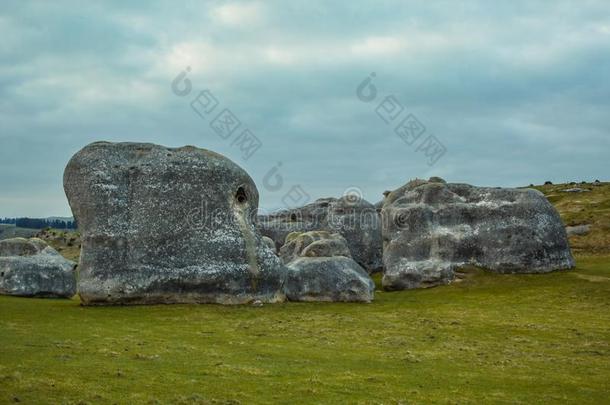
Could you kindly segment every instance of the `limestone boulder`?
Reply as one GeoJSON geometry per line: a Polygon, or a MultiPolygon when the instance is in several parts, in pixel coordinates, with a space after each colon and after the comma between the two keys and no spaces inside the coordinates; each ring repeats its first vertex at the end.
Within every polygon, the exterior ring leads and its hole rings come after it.
{"type": "Polygon", "coordinates": [[[582,225],[568,226],[565,227],[568,237],[573,236],[578,236],[585,235],[589,233],[591,229],[591,225],[589,224],[580,224],[582,225]]]}
{"type": "Polygon", "coordinates": [[[384,267],[383,285],[385,289],[396,290],[431,286],[448,283],[453,279],[456,268],[466,265],[474,265],[499,273],[544,273],[556,270],[573,268],[574,264],[564,227],[556,210],[541,193],[533,189],[518,189],[477,187],[465,184],[447,183],[438,177],[427,180],[414,180],[392,192],[385,198],[382,211],[384,251],[383,255],[384,267]]]}
{"type": "Polygon", "coordinates": [[[76,264],[64,258],[56,251],[41,240],[36,238],[27,239],[23,238],[14,238],[0,241],[0,294],[7,295],[30,297],[69,298],[76,294],[76,264]]]}
{"type": "Polygon", "coordinates": [[[373,300],[374,294],[374,283],[365,270],[351,258],[350,252],[346,240],[340,235],[322,231],[313,231],[302,233],[292,233],[287,237],[287,242],[280,251],[280,257],[287,263],[288,273],[284,289],[289,300],[294,301],[331,301],[354,302],[369,302],[373,300]]]}
{"type": "Polygon", "coordinates": [[[287,235],[293,232],[305,232],[317,230],[321,230],[339,234],[345,238],[350,252],[353,259],[370,273],[381,270],[382,260],[381,221],[374,205],[363,199],[346,196],[339,198],[323,198],[299,208],[281,211],[270,215],[259,216],[259,227],[262,234],[274,240],[278,249],[284,244],[287,235]]]}
{"type": "Polygon", "coordinates": [[[245,171],[226,157],[211,151],[190,146],[171,148],[152,144],[96,142],[87,146],[72,157],[64,172],[64,188],[82,236],[80,264],[79,294],[84,304],[216,303],[225,304],[239,304],[257,301],[274,302],[285,300],[282,288],[286,273],[281,261],[267,246],[255,226],[258,203],[258,191],[253,181],[245,171]]]}
{"type": "Polygon", "coordinates": [[[299,233],[295,232],[288,235],[284,244],[280,250],[280,256],[284,263],[288,263],[299,257],[325,257],[342,256],[351,258],[351,254],[346,241],[341,235],[332,233],[325,231],[309,231],[311,232],[299,233]]]}

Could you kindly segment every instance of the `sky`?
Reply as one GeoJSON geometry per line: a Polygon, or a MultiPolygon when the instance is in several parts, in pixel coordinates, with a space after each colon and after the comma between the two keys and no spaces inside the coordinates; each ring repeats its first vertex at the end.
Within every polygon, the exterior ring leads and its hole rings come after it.
{"type": "Polygon", "coordinates": [[[249,1],[121,2],[9,1],[0,2],[0,217],[71,215],[62,184],[63,169],[71,156],[87,144],[98,140],[148,142],[174,147],[192,145],[220,152],[247,170],[258,186],[262,212],[323,197],[355,193],[374,203],[382,198],[382,191],[397,188],[411,179],[439,176],[448,181],[485,186],[526,186],[531,183],[608,180],[610,138],[610,1],[351,1],[249,1]],[[228,115],[240,126],[218,126],[228,115]]]}

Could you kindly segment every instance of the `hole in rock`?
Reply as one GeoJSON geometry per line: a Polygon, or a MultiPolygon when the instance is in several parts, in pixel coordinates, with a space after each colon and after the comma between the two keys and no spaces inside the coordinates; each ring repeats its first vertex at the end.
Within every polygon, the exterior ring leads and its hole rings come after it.
{"type": "Polygon", "coordinates": [[[247,197],[245,191],[243,187],[239,187],[235,195],[235,199],[236,199],[238,203],[242,204],[246,202],[247,201],[247,197]]]}

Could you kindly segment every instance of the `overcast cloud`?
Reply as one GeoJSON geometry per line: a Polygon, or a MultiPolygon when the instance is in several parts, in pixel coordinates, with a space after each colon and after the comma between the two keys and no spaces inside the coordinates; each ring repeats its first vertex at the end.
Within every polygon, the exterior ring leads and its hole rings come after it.
{"type": "Polygon", "coordinates": [[[45,2],[3,1],[0,5],[0,216],[35,216],[70,215],[62,184],[63,170],[71,155],[92,141],[146,141],[171,146],[194,145],[223,153],[248,171],[259,187],[262,208],[277,208],[292,185],[300,185],[312,198],[341,195],[347,187],[361,188],[367,201],[376,202],[383,192],[416,177],[441,176],[449,181],[496,186],[518,186],[550,181],[608,180],[610,141],[610,1],[370,1],[330,2],[314,1],[275,1],[144,2],[128,6],[120,2],[45,2]],[[262,146],[248,161],[231,141],[222,139],[190,108],[190,102],[202,89],[208,89],[262,141],[262,146]],[[413,113],[448,151],[431,167],[425,154],[404,142],[374,112],[386,95],[393,95],[405,106],[405,113],[413,113]],[[356,98],[356,87],[373,71],[377,100],[367,104],[356,98]],[[193,92],[181,98],[171,91],[171,81],[188,66],[193,92]],[[274,192],[262,186],[264,176],[278,161],[285,186],[274,192]]]}

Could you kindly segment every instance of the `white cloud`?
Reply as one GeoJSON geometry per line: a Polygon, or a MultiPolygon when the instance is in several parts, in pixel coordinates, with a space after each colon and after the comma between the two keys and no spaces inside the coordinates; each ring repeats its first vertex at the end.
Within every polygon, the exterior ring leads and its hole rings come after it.
{"type": "Polygon", "coordinates": [[[294,64],[297,60],[296,55],[287,48],[283,47],[271,46],[265,48],[263,52],[265,56],[266,60],[273,64],[286,65],[294,64]]]}
{"type": "Polygon", "coordinates": [[[216,21],[229,26],[236,27],[241,27],[255,25],[261,22],[264,14],[263,9],[261,4],[256,2],[251,2],[249,3],[230,3],[219,6],[211,10],[211,17],[216,21]]]}
{"type": "Polygon", "coordinates": [[[405,46],[404,42],[399,38],[391,36],[373,36],[353,44],[350,47],[351,52],[357,55],[362,56],[385,54],[390,54],[400,52],[405,46]]]}
{"type": "MultiPolygon", "coordinates": [[[[149,8],[110,5],[84,6],[75,12],[56,4],[36,3],[0,15],[0,128],[0,181],[9,197],[18,197],[15,190],[24,182],[32,194],[32,209],[22,209],[17,200],[0,200],[0,215],[7,212],[41,214],[48,209],[40,189],[50,181],[36,177],[39,172],[56,171],[55,196],[62,197],[60,172],[65,161],[52,154],[31,150],[46,140],[60,150],[73,151],[97,138],[143,140],[176,145],[191,143],[211,148],[234,158],[259,182],[275,159],[283,159],[286,184],[307,183],[312,197],[341,191],[349,184],[356,184],[377,199],[382,190],[400,185],[411,177],[439,174],[453,180],[494,185],[541,180],[597,176],[605,170],[603,152],[608,149],[608,79],[610,32],[608,3],[588,2],[577,8],[567,1],[533,5],[525,0],[506,6],[481,0],[466,4],[407,2],[352,2],[340,5],[316,0],[291,1],[221,0],[176,6],[158,2],[149,8]],[[173,96],[169,83],[189,65],[194,91],[208,88],[266,143],[259,156],[245,163],[230,142],[223,142],[190,110],[187,99],[173,96]],[[430,170],[423,155],[406,145],[376,116],[373,103],[363,105],[354,95],[355,86],[370,71],[376,71],[380,97],[391,92],[449,147],[446,156],[430,170]],[[347,169],[323,176],[332,166],[318,163],[323,160],[347,169]],[[21,161],[25,155],[40,164],[35,170],[21,161]]],[[[261,204],[271,206],[279,202],[283,193],[267,194],[261,204]]]]}

